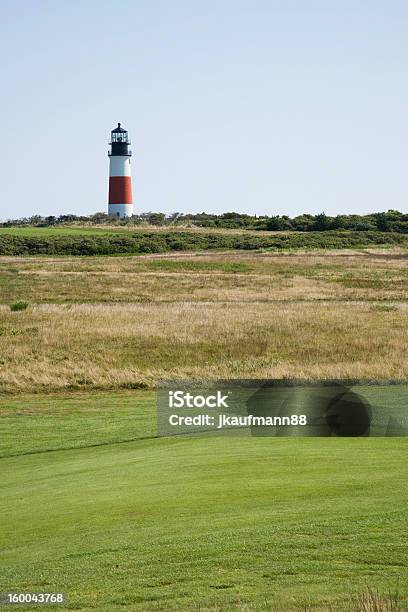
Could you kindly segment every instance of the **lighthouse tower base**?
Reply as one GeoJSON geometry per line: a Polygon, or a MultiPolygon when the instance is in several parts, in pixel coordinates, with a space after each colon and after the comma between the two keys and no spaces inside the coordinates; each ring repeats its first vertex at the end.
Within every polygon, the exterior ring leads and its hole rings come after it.
{"type": "Polygon", "coordinates": [[[108,215],[113,216],[117,218],[121,218],[131,217],[133,214],[133,204],[108,204],[108,215]]]}

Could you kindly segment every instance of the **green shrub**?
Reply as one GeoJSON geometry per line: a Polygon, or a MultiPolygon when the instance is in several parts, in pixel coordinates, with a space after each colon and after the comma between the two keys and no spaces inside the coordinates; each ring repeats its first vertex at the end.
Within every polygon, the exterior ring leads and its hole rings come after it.
{"type": "Polygon", "coordinates": [[[257,235],[244,233],[240,234],[200,233],[192,231],[174,232],[168,230],[158,234],[146,231],[126,234],[100,234],[88,235],[79,233],[75,235],[54,235],[34,236],[6,234],[0,234],[0,255],[59,255],[84,256],[153,253],[162,253],[170,251],[206,250],[215,249],[240,249],[244,250],[267,249],[273,250],[292,249],[322,249],[360,248],[381,245],[395,245],[408,246],[408,235],[396,232],[362,231],[341,230],[305,232],[282,234],[257,235]]]}
{"type": "Polygon", "coordinates": [[[11,304],[10,305],[10,310],[13,311],[21,311],[26,310],[28,306],[28,302],[21,300],[19,300],[11,304]]]}

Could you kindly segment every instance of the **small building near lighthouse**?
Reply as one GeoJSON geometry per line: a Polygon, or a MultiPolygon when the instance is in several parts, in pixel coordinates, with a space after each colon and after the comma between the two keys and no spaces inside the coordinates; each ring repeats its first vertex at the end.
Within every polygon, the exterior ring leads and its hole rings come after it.
{"type": "Polygon", "coordinates": [[[130,160],[132,153],[129,147],[131,143],[129,139],[128,133],[119,122],[117,127],[111,131],[110,147],[108,153],[110,161],[109,180],[108,214],[120,218],[129,217],[133,215],[133,208],[131,176],[130,160]]]}

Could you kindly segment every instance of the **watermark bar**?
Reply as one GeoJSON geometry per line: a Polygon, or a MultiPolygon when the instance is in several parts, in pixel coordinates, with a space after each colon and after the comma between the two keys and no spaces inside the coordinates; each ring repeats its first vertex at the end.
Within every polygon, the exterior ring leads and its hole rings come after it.
{"type": "Polygon", "coordinates": [[[158,381],[157,386],[157,428],[159,436],[188,435],[233,435],[278,437],[283,436],[314,437],[381,437],[404,436],[408,433],[408,382],[374,384],[369,382],[348,380],[315,381],[245,380],[236,380],[198,381],[158,381]]]}

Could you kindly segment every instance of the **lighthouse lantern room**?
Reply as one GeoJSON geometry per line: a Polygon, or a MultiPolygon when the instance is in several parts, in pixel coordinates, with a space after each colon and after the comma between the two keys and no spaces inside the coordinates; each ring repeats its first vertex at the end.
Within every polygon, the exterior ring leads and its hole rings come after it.
{"type": "Polygon", "coordinates": [[[108,214],[120,218],[132,216],[133,212],[131,179],[130,158],[132,153],[129,147],[131,143],[128,136],[128,132],[118,122],[118,126],[111,132],[110,148],[108,154],[110,161],[109,184],[109,191],[108,214]]]}

